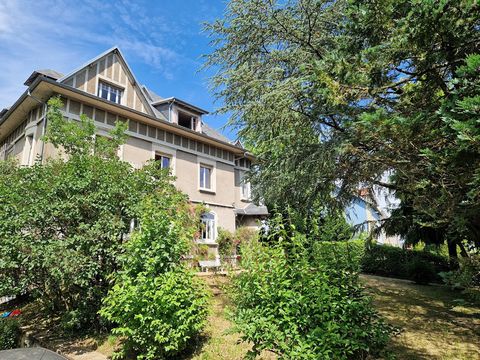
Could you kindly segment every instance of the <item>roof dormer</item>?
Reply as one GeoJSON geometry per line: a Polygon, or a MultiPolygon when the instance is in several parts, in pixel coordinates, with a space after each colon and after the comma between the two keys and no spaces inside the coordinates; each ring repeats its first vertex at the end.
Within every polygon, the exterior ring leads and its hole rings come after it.
{"type": "Polygon", "coordinates": [[[161,112],[168,121],[182,127],[198,132],[202,133],[202,115],[209,113],[202,109],[177,98],[172,97],[153,102],[152,105],[160,112],[161,112]]]}

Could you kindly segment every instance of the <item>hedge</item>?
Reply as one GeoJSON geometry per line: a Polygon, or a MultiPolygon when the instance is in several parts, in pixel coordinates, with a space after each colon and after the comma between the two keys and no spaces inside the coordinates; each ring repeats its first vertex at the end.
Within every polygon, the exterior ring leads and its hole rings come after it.
{"type": "Polygon", "coordinates": [[[346,269],[353,272],[359,272],[362,259],[364,257],[365,245],[363,240],[354,240],[352,241],[324,241],[315,243],[314,248],[314,257],[320,262],[331,268],[338,268],[346,269]]]}
{"type": "Polygon", "coordinates": [[[5,350],[17,348],[21,333],[19,324],[16,319],[8,318],[0,318],[0,350],[5,350]]]}
{"type": "Polygon", "coordinates": [[[342,268],[354,272],[360,272],[382,276],[408,279],[412,279],[412,270],[410,264],[415,263],[418,265],[423,262],[426,266],[434,268],[434,273],[433,281],[442,282],[439,272],[446,272],[452,270],[446,257],[429,252],[404,249],[387,245],[371,244],[366,244],[361,240],[352,240],[354,241],[323,242],[319,242],[314,245],[314,255],[319,261],[332,268],[342,268]]]}
{"type": "Polygon", "coordinates": [[[452,270],[446,257],[429,252],[404,249],[387,245],[369,244],[361,261],[361,270],[365,273],[383,276],[410,279],[408,264],[419,261],[431,264],[436,274],[434,280],[440,282],[442,280],[438,273],[452,270]]]}

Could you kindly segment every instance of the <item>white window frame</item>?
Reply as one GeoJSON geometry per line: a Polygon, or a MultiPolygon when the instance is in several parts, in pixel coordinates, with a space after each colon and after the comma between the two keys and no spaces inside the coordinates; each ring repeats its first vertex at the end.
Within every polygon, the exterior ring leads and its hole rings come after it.
{"type": "Polygon", "coordinates": [[[198,187],[199,191],[203,192],[214,193],[216,192],[216,161],[209,160],[202,157],[197,157],[198,165],[197,171],[198,181],[198,187]],[[201,169],[202,167],[211,169],[210,170],[210,188],[206,188],[201,186],[201,169]]]}
{"type": "Polygon", "coordinates": [[[176,149],[171,148],[153,143],[152,150],[152,159],[155,159],[156,155],[160,155],[162,156],[169,157],[170,159],[170,173],[171,175],[175,175],[176,165],[176,149]]]}
{"type": "Polygon", "coordinates": [[[217,217],[216,212],[210,211],[201,215],[201,219],[202,225],[201,233],[199,241],[200,243],[209,244],[216,244],[217,234],[217,217]],[[212,216],[207,219],[203,216],[212,216]],[[205,233],[206,237],[203,237],[205,233]]]}
{"type": "Polygon", "coordinates": [[[158,161],[156,158],[159,157],[160,157],[160,165],[161,169],[165,169],[163,162],[163,158],[169,159],[168,160],[169,162],[168,169],[171,169],[172,167],[172,159],[171,155],[169,155],[162,153],[157,152],[155,155],[155,156],[155,160],[158,161]]]}
{"type": "Polygon", "coordinates": [[[241,199],[243,200],[250,201],[251,199],[251,185],[249,181],[244,181],[246,180],[245,173],[247,172],[240,170],[240,183],[241,199]]]}
{"type": "Polygon", "coordinates": [[[194,113],[184,109],[185,108],[180,108],[176,107],[175,112],[176,110],[176,117],[177,125],[179,125],[179,121],[180,113],[182,113],[190,117],[190,129],[197,132],[201,132],[201,128],[199,128],[199,121],[201,124],[201,118],[199,115],[195,114],[194,113]]]}
{"type": "Polygon", "coordinates": [[[123,88],[109,83],[104,81],[99,81],[98,84],[97,96],[117,104],[122,104],[124,90],[123,88]],[[107,98],[105,98],[101,96],[102,88],[104,85],[107,89],[107,98]],[[112,101],[111,98],[111,94],[116,91],[117,98],[116,96],[117,101],[112,101]]]}
{"type": "Polygon", "coordinates": [[[199,179],[200,177],[200,189],[202,190],[206,190],[211,191],[212,189],[212,177],[213,169],[212,167],[208,165],[200,164],[199,179]],[[207,188],[207,182],[209,186],[207,188]],[[209,175],[207,177],[206,173],[207,174],[209,175]]]}

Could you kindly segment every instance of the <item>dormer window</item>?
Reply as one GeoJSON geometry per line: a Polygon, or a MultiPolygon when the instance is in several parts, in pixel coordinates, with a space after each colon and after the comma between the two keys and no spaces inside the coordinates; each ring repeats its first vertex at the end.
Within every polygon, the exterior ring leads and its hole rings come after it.
{"type": "Polygon", "coordinates": [[[98,92],[98,96],[112,102],[119,104],[121,104],[121,100],[123,92],[123,90],[119,88],[109,84],[107,83],[101,82],[99,83],[98,92]]]}
{"type": "Polygon", "coordinates": [[[197,118],[184,112],[178,111],[178,125],[195,131],[197,126],[197,118]]]}

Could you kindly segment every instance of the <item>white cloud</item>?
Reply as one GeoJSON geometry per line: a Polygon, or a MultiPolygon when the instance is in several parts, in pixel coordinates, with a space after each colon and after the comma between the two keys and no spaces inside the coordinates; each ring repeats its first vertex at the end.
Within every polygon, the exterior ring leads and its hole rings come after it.
{"type": "Polygon", "coordinates": [[[48,68],[67,73],[92,57],[114,45],[118,45],[130,60],[138,60],[152,67],[162,76],[168,79],[172,78],[171,66],[178,62],[187,61],[175,51],[165,45],[167,36],[176,36],[183,31],[160,16],[152,15],[147,8],[135,4],[129,1],[112,2],[91,0],[85,2],[62,0],[41,0],[36,2],[20,0],[1,0],[0,5],[0,107],[10,106],[25,89],[23,83],[34,69],[48,68]]]}

